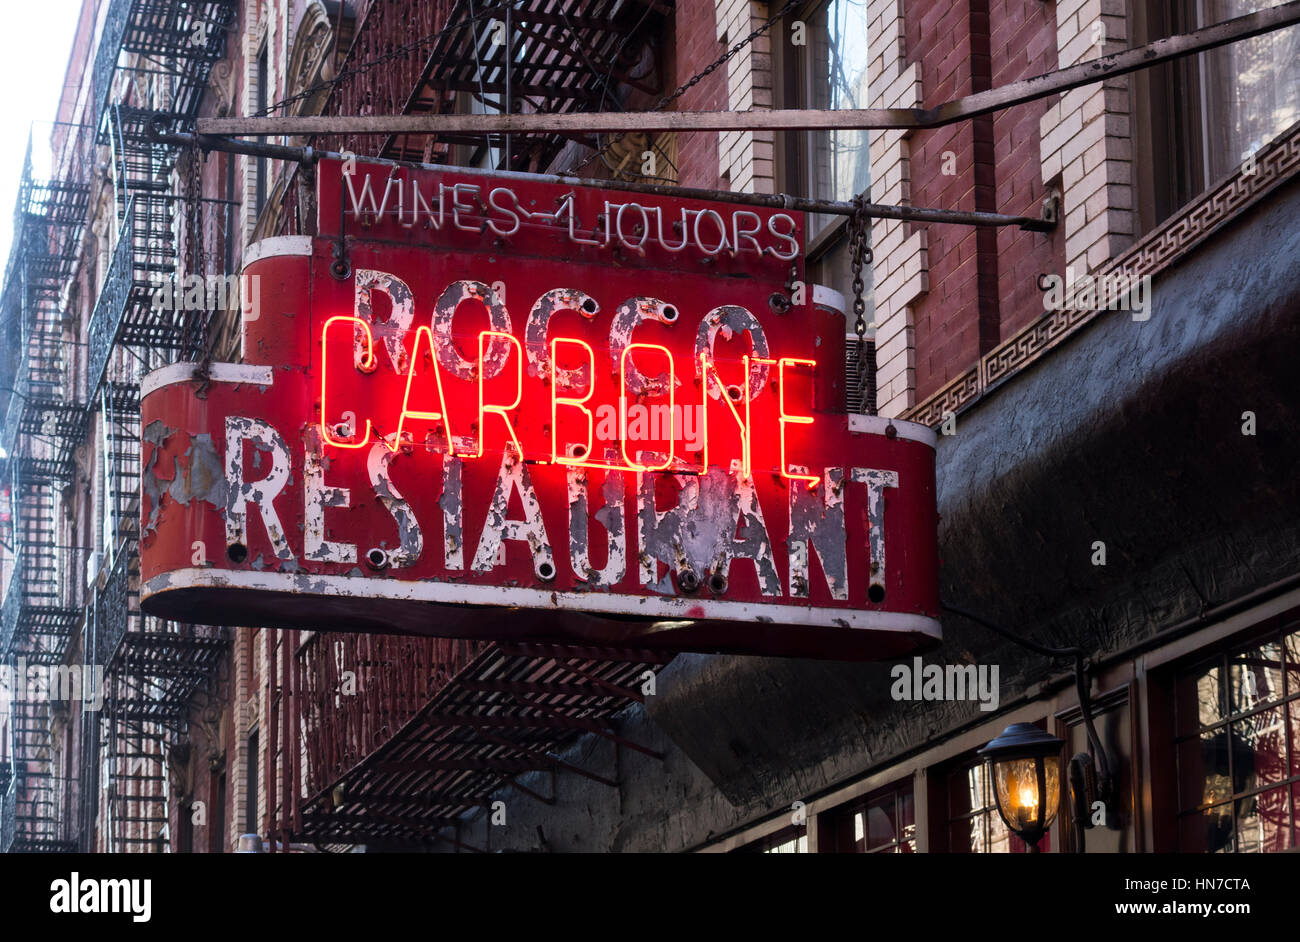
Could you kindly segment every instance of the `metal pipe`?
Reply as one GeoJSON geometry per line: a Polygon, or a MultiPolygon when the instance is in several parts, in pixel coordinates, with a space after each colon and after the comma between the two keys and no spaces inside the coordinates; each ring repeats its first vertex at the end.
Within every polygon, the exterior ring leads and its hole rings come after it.
{"type": "MultiPolygon", "coordinates": [[[[562,174],[537,174],[500,170],[474,170],[474,174],[495,179],[574,186],[667,197],[729,203],[781,210],[798,210],[831,215],[852,216],[856,208],[853,202],[812,199],[781,194],[757,194],[611,180],[596,180],[562,174]]],[[[1028,231],[1051,232],[1057,223],[1048,219],[992,213],[866,203],[863,209],[867,217],[932,223],[998,227],[1015,226],[1028,231]]],[[[196,145],[205,150],[221,151],[310,164],[321,159],[345,159],[341,153],[310,148],[268,144],[200,134],[158,132],[153,136],[156,142],[181,147],[196,145]]],[[[387,166],[445,173],[464,172],[465,168],[365,157],[364,162],[387,166]]]]}
{"type": "Polygon", "coordinates": [[[368,135],[461,133],[474,135],[493,134],[563,133],[574,134],[686,131],[829,130],[911,130],[935,128],[1077,88],[1300,23],[1300,0],[1292,2],[1003,86],[955,99],[930,109],[908,108],[838,110],[793,109],[737,112],[647,112],[451,115],[427,114],[385,115],[200,118],[195,125],[200,134],[244,136],[280,134],[295,135],[332,134],[368,135]]]}
{"type": "MultiPolygon", "coordinates": [[[[512,102],[512,10],[513,2],[507,2],[505,9],[505,56],[504,79],[505,90],[502,110],[506,115],[513,114],[512,102]]],[[[504,137],[504,167],[509,169],[511,165],[511,152],[512,138],[508,132],[504,137]]]]}
{"type": "Polygon", "coordinates": [[[1086,735],[1097,765],[1099,782],[1104,795],[1103,800],[1109,802],[1113,779],[1107,754],[1095,727],[1091,708],[1090,687],[1085,660],[1085,650],[1076,646],[1057,648],[1043,645],[1014,633],[974,614],[943,602],[942,607],[947,611],[983,627],[1019,645],[1049,657],[1072,659],[1075,684],[1086,735]]]}

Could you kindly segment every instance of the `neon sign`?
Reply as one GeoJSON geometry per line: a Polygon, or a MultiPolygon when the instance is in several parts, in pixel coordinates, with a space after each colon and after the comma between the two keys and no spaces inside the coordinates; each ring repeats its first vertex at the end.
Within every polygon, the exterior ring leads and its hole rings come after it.
{"type": "MultiPolygon", "coordinates": [[[[368,405],[338,396],[331,384],[331,361],[347,359],[360,375],[375,373],[374,335],[369,321],[359,316],[336,315],[326,319],[321,329],[320,428],[322,442],[331,448],[358,449],[382,440],[393,453],[404,447],[430,447],[458,457],[483,458],[487,416],[498,416],[519,459],[544,452],[539,442],[523,446],[511,415],[520,410],[526,392],[550,404],[550,453],[534,462],[620,471],[706,470],[710,465],[708,438],[709,389],[726,393],[718,397],[739,430],[739,459],[742,476],[749,478],[753,470],[754,398],[750,380],[757,364],[777,366],[776,394],[780,409],[775,428],[782,458],[775,468],[786,479],[807,481],[814,488],[820,479],[812,475],[790,473],[787,452],[787,424],[812,425],[815,417],[787,411],[787,367],[816,368],[816,360],[786,357],[776,359],[741,357],[740,384],[723,384],[718,363],[707,350],[699,352],[698,412],[702,419],[703,447],[695,464],[677,462],[678,373],[673,352],[661,344],[634,342],[622,346],[617,356],[618,387],[605,390],[618,403],[617,441],[598,442],[591,403],[598,389],[607,385],[597,380],[596,355],[588,341],[572,337],[550,338],[550,363],[558,364],[564,347],[581,350],[585,361],[580,370],[562,370],[535,379],[527,390],[523,374],[524,348],[513,334],[487,329],[477,334],[477,356],[472,371],[477,398],[475,451],[460,453],[453,447],[453,409],[446,388],[458,385],[455,378],[444,384],[436,345],[456,342],[448,335],[437,336],[427,324],[410,331],[413,348],[400,360],[407,363],[403,395],[398,410],[371,395],[368,405]],[[664,390],[663,414],[667,416],[667,429],[661,440],[668,450],[653,465],[634,458],[639,440],[656,437],[638,433],[629,423],[629,362],[639,350],[654,354],[667,364],[666,379],[656,387],[664,390]],[[497,339],[507,344],[506,363],[514,365],[513,400],[509,403],[488,403],[486,397],[489,349],[497,339]],[[578,409],[585,418],[586,430],[583,441],[561,443],[559,408],[578,409]],[[435,441],[415,442],[407,425],[408,419],[437,423],[444,433],[435,441]],[[341,422],[332,405],[342,399],[351,422],[364,421],[361,433],[340,437],[341,422]],[[421,394],[436,393],[437,410],[414,409],[410,401],[419,383],[421,394]],[[589,457],[616,445],[623,463],[612,464],[589,457]],[[353,324],[344,357],[339,356],[339,324],[353,324]],[[381,437],[374,432],[376,420],[387,426],[396,411],[395,435],[381,437]],[[577,386],[579,376],[585,392],[577,398],[560,387],[577,386]],[[743,417],[733,398],[743,400],[743,417]]],[[[359,280],[409,288],[392,274],[362,272],[359,280]]],[[[726,467],[732,456],[725,451],[720,459],[726,467]]]]}
{"type": "Polygon", "coordinates": [[[524,200],[514,186],[470,182],[429,182],[398,168],[360,166],[342,174],[345,192],[344,217],[367,229],[386,224],[409,232],[414,238],[456,232],[479,234],[485,230],[500,238],[515,236],[525,229],[549,228],[559,231],[570,247],[586,246],[642,253],[657,251],[670,254],[697,252],[706,258],[724,254],[792,261],[800,255],[800,226],[792,214],[781,212],[761,214],[744,208],[668,207],[608,196],[595,204],[571,192],[554,199],[548,211],[537,207],[537,200],[524,200]]]}
{"type": "Polygon", "coordinates": [[[173,618],[201,606],[207,620],[221,623],[382,631],[847,658],[894,656],[938,637],[933,434],[910,423],[845,414],[844,301],[832,292],[802,284],[801,262],[774,233],[802,241],[802,217],[656,197],[633,204],[615,194],[514,181],[508,186],[461,171],[406,171],[381,194],[374,181],[390,169],[359,165],[351,175],[327,161],[318,169],[318,236],[271,239],[250,248],[243,273],[260,279],[260,314],[244,323],[242,364],[214,364],[201,398],[190,365],[167,367],[145,381],[140,595],[146,611],[173,618]],[[684,220],[689,239],[665,245],[641,224],[684,220]],[[335,266],[339,237],[346,239],[347,271],[335,266]]]}

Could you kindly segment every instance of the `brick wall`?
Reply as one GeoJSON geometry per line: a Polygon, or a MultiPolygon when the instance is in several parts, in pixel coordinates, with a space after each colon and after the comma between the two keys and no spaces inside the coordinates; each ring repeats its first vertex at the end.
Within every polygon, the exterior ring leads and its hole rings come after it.
{"type": "Polygon", "coordinates": [[[245,829],[245,816],[250,798],[247,787],[248,753],[248,736],[250,729],[256,725],[257,713],[256,678],[254,672],[254,638],[262,633],[249,629],[236,629],[233,650],[233,667],[234,707],[231,712],[232,735],[227,764],[227,790],[229,805],[227,820],[227,846],[234,848],[245,829]]]}
{"type": "MultiPolygon", "coordinates": [[[[1011,228],[983,229],[953,225],[921,225],[877,220],[873,227],[880,413],[895,416],[941,388],[996,345],[1043,313],[1038,274],[1063,270],[1065,234],[1039,235],[1011,228]]],[[[876,56],[871,68],[872,107],[932,106],[1057,69],[1058,17],[1053,5],[1039,0],[873,0],[869,42],[876,56]]],[[[1058,106],[1054,97],[941,128],[908,133],[878,132],[872,135],[872,195],[875,202],[1037,216],[1053,178],[1043,171],[1040,141],[1043,124],[1058,106]]]]}
{"type": "MultiPolygon", "coordinates": [[[[1015,215],[1039,216],[1048,187],[1041,173],[1040,130],[1041,119],[1060,97],[1056,96],[996,113],[992,117],[995,202],[999,212],[1015,215]]],[[[1053,4],[1034,0],[992,0],[990,7],[990,42],[993,88],[1057,69],[1056,24],[1053,4]]],[[[996,233],[998,259],[997,292],[1000,308],[1000,339],[1007,338],[1042,314],[1042,294],[1036,285],[1039,274],[1063,269],[1064,236],[1060,227],[1052,234],[1032,233],[1013,228],[999,228],[996,233]]]]}
{"type": "MultiPolygon", "coordinates": [[[[911,303],[930,289],[926,230],[893,220],[874,220],[870,237],[874,255],[874,302],[876,314],[877,397],[880,414],[899,415],[914,403],[916,384],[916,350],[911,303]]],[[[868,45],[872,55],[868,70],[871,108],[914,107],[921,101],[920,68],[906,56],[903,0],[868,0],[868,45]]],[[[911,140],[902,132],[887,131],[870,133],[870,169],[874,202],[904,205],[911,202],[911,140]]]]}
{"type": "MultiPolygon", "coordinates": [[[[1069,91],[1043,114],[1040,124],[1043,182],[1061,179],[1064,197],[1065,265],[1074,268],[1076,276],[1097,268],[1132,244],[1136,228],[1133,193],[1129,76],[1069,91]]],[[[1061,68],[1127,48],[1124,0],[1060,0],[1055,6],[1057,52],[1061,68]]]]}
{"type": "MultiPolygon", "coordinates": [[[[724,187],[737,192],[775,193],[774,131],[751,132],[724,132],[719,135],[719,175],[724,187]]],[[[748,44],[727,62],[726,109],[736,111],[760,110],[773,108],[772,29],[748,44]]],[[[769,3],[759,3],[752,0],[715,0],[717,36],[724,50],[743,40],[770,16],[769,3]]],[[[696,70],[707,66],[711,60],[691,59],[696,70]]]]}
{"type": "MultiPolygon", "coordinates": [[[[666,70],[665,93],[671,92],[694,76],[701,68],[717,59],[726,48],[719,38],[713,2],[697,1],[677,5],[669,61],[666,70]]],[[[715,132],[698,132],[680,135],[678,145],[679,184],[686,187],[726,188],[719,180],[719,135],[715,132]]],[[[726,109],[727,100],[727,69],[722,68],[702,80],[678,99],[671,107],[682,111],[726,109]]]]}
{"type": "MultiPolygon", "coordinates": [[[[972,227],[945,225],[926,226],[930,290],[912,301],[912,316],[916,343],[915,376],[916,394],[923,398],[977,358],[981,350],[981,318],[979,285],[978,234],[972,227]]],[[[919,64],[923,106],[930,107],[974,92],[970,2],[905,0],[906,49],[909,60],[919,64]]],[[[976,210],[976,145],[973,122],[965,121],[946,127],[914,133],[911,138],[911,200],[915,205],[960,210],[976,210]]]]}

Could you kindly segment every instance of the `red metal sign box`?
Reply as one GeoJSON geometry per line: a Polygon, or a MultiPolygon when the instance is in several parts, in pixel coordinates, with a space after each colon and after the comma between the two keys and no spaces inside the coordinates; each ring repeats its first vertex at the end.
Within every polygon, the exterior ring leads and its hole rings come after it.
{"type": "Polygon", "coordinates": [[[149,614],[208,623],[384,632],[856,659],[896,656],[939,639],[933,432],[914,423],[845,414],[843,299],[802,281],[803,218],[794,213],[536,182],[523,176],[327,161],[318,166],[318,236],[269,238],[245,252],[242,363],[169,366],[146,377],[143,390],[141,605],[149,614]]]}

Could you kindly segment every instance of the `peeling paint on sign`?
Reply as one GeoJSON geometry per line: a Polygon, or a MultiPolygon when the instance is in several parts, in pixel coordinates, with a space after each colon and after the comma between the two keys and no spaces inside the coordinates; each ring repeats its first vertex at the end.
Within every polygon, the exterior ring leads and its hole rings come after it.
{"type": "Polygon", "coordinates": [[[512,453],[507,453],[503,458],[495,489],[472,566],[475,571],[485,572],[505,563],[502,540],[520,541],[527,545],[531,554],[536,577],[549,582],[556,574],[554,559],[542,516],[540,504],[530,481],[527,466],[512,453]],[[507,513],[509,504],[513,495],[518,495],[523,504],[523,520],[508,519],[507,513]]]}
{"type": "MultiPolygon", "coordinates": [[[[284,314],[243,323],[246,364],[212,364],[200,399],[196,379],[177,366],[152,377],[142,398],[141,605],[164,618],[200,607],[213,622],[427,633],[461,637],[581,639],[584,643],[809,656],[882,657],[939,634],[933,432],[910,423],[845,414],[845,319],[834,291],[808,291],[818,301],[773,305],[772,296],[803,277],[802,258],[755,248],[761,232],[801,245],[803,217],[749,209],[730,214],[669,195],[647,197],[639,209],[623,197],[530,183],[484,189],[511,223],[495,229],[470,200],[473,173],[405,168],[392,171],[400,220],[374,205],[366,227],[347,232],[351,277],[331,277],[332,238],[301,239],[252,254],[243,276],[260,276],[263,304],[284,314]],[[679,218],[708,234],[708,252],[663,245],[635,226],[679,218]],[[570,239],[566,228],[581,216],[585,233],[600,220],[610,244],[570,239]],[[192,564],[194,540],[225,547],[192,564]],[[725,235],[744,258],[717,242],[725,235]],[[436,191],[439,209],[420,200],[436,191]]],[[[342,192],[336,163],[318,167],[320,219],[337,219],[342,192]]]]}
{"type": "MultiPolygon", "coordinates": [[[[641,323],[648,321],[654,321],[664,324],[672,324],[677,321],[679,314],[676,307],[658,299],[647,297],[637,297],[620,304],[615,314],[609,335],[608,344],[611,370],[615,375],[620,371],[623,361],[623,353],[632,343],[632,334],[641,323]]],[[[635,396],[660,396],[668,393],[669,379],[667,372],[661,373],[653,378],[646,377],[636,366],[634,362],[628,362],[627,367],[627,391],[635,396]]],[[[674,386],[680,386],[682,381],[674,376],[674,386]]]]}
{"type": "MultiPolygon", "coordinates": [[[[789,488],[790,535],[788,541],[789,561],[789,592],[792,597],[809,598],[810,547],[816,553],[825,577],[827,589],[833,599],[848,599],[848,580],[844,507],[844,470],[840,468],[826,468],[824,474],[824,484],[820,492],[802,487],[789,488]]],[[[809,473],[806,467],[797,467],[797,473],[809,473]]]]}
{"type": "Polygon", "coordinates": [[[557,368],[553,377],[548,344],[548,330],[550,319],[557,310],[572,310],[578,312],[584,319],[591,320],[600,312],[599,304],[587,294],[576,289],[560,288],[545,292],[533,305],[526,324],[524,345],[528,361],[528,375],[553,381],[564,387],[586,388],[592,381],[586,364],[577,369],[557,368]]]}
{"type": "MultiPolygon", "coordinates": [[[[736,305],[725,305],[714,309],[703,318],[697,331],[694,362],[694,371],[698,380],[703,380],[702,354],[713,355],[717,337],[720,332],[725,340],[744,333],[749,333],[754,358],[765,359],[771,355],[765,332],[756,317],[746,308],[736,305]]],[[[760,362],[754,367],[750,381],[750,401],[758,399],[766,385],[769,373],[769,364],[760,362]]],[[[715,384],[711,384],[707,393],[714,399],[719,399],[722,390],[715,384]]]]}
{"type": "MultiPolygon", "coordinates": [[[[367,458],[367,469],[372,488],[378,499],[392,516],[397,528],[399,547],[386,552],[383,565],[403,568],[415,564],[422,557],[424,544],[421,527],[409,504],[392,483],[390,470],[395,454],[385,442],[372,446],[367,458]]],[[[376,547],[374,551],[382,552],[382,548],[376,547]]]]}
{"type": "Polygon", "coordinates": [[[229,487],[225,511],[227,545],[248,548],[249,538],[246,516],[248,503],[254,504],[257,508],[276,556],[288,561],[294,558],[274,501],[289,482],[291,461],[287,445],[279,433],[265,421],[241,416],[229,416],[225,423],[226,455],[226,477],[229,487]],[[245,479],[244,464],[245,444],[252,444],[255,469],[262,454],[270,456],[271,466],[263,478],[250,482],[245,479]]]}
{"type": "Polygon", "coordinates": [[[464,535],[463,525],[462,488],[461,484],[463,465],[462,460],[455,458],[448,458],[442,462],[442,487],[439,502],[443,516],[444,540],[444,567],[448,570],[458,571],[464,569],[464,535]]]}
{"type": "Polygon", "coordinates": [[[304,515],[304,557],[309,560],[339,563],[356,563],[357,547],[352,543],[330,541],[325,538],[325,507],[348,507],[350,500],[350,491],[346,488],[327,485],[324,480],[323,456],[319,432],[314,425],[305,431],[304,482],[306,495],[304,515]]]}
{"type": "MultiPolygon", "coordinates": [[[[479,379],[477,361],[467,360],[461,353],[453,335],[452,326],[454,316],[459,306],[466,301],[479,301],[486,307],[489,317],[490,329],[502,333],[511,333],[511,320],[506,307],[486,284],[471,280],[458,280],[449,285],[437,301],[433,317],[433,332],[438,341],[438,358],[440,366],[458,379],[469,381],[479,379]]],[[[483,357],[482,375],[484,380],[496,377],[503,370],[510,351],[510,344],[503,338],[492,338],[483,357]]]]}
{"type": "MultiPolygon", "coordinates": [[[[574,573],[592,589],[610,588],[623,580],[628,569],[625,545],[626,511],[624,505],[624,483],[621,474],[605,474],[601,494],[604,504],[595,514],[595,519],[604,528],[607,535],[605,542],[606,565],[598,569],[592,566],[590,550],[588,468],[570,468],[567,473],[567,479],[570,514],[570,558],[574,573]]],[[[612,450],[607,456],[607,460],[613,461],[612,450]]]]}

